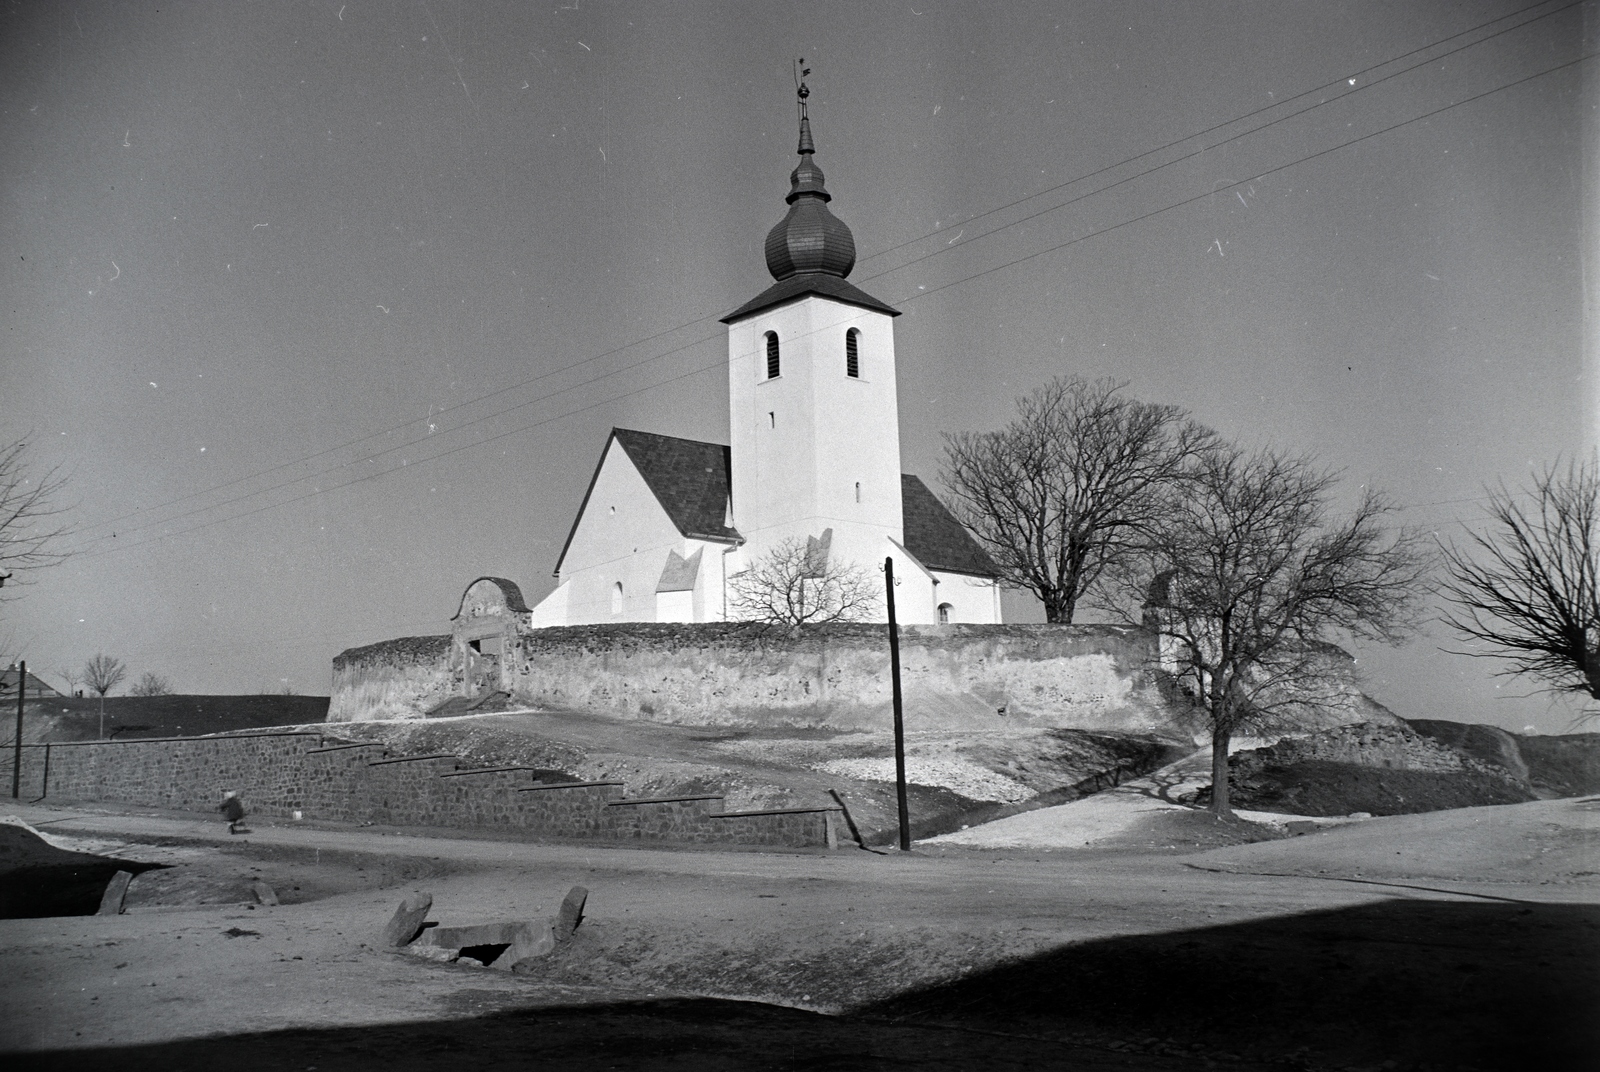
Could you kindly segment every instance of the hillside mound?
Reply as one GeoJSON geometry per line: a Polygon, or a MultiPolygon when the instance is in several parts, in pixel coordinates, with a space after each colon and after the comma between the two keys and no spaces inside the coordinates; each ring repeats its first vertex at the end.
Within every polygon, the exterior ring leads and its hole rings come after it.
{"type": "MultiPolygon", "coordinates": [[[[1239,752],[1230,757],[1230,800],[1236,807],[1313,816],[1345,815],[1356,812],[1385,815],[1425,812],[1478,805],[1515,803],[1535,799],[1532,787],[1504,767],[1480,760],[1404,725],[1365,723],[1282,740],[1267,747],[1239,752]]],[[[1209,803],[1209,787],[1198,794],[1198,803],[1209,803]]]]}
{"type": "Polygon", "coordinates": [[[1600,732],[1557,735],[1520,735],[1489,725],[1460,723],[1441,720],[1410,719],[1407,723],[1418,732],[1485,763],[1502,768],[1527,781],[1540,798],[1566,797],[1600,792],[1600,732]]]}
{"type": "MultiPolygon", "coordinates": [[[[331,723],[317,728],[346,740],[380,742],[398,753],[451,753],[476,766],[518,765],[534,769],[542,779],[621,780],[632,795],[660,797],[716,792],[735,810],[818,806],[841,798],[865,841],[876,845],[898,835],[891,734],[803,729],[680,726],[576,711],[525,711],[440,718],[331,723]]],[[[1185,741],[1143,735],[1018,726],[1008,733],[923,731],[907,734],[907,776],[914,837],[925,837],[1021,811],[1078,798],[1160,766],[1193,749],[1185,741]]]]}
{"type": "Polygon", "coordinates": [[[325,721],[330,697],[261,694],[257,695],[184,695],[101,697],[56,697],[24,705],[24,741],[29,743],[97,740],[101,735],[101,703],[104,707],[104,736],[111,739],[193,736],[325,721]]]}

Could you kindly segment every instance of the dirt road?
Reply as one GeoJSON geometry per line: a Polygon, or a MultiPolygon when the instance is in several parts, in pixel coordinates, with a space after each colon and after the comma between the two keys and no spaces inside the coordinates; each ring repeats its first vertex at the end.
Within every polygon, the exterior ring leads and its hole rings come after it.
{"type": "MultiPolygon", "coordinates": [[[[1409,859],[1417,838],[1469,838],[1472,832],[1399,828],[1390,840],[1376,819],[1339,843],[1340,832],[1192,855],[1164,847],[1072,852],[950,850],[901,856],[855,852],[796,854],[630,850],[266,826],[231,842],[214,821],[23,808],[17,812],[43,830],[138,860],[174,854],[317,899],[265,908],[232,903],[182,908],[136,907],[124,916],[0,921],[0,1039],[12,1068],[415,1068],[469,1060],[476,1067],[707,1069],[738,1068],[1593,1068],[1600,1051],[1600,887],[1593,876],[1503,861],[1491,844],[1472,867],[1411,881],[1392,864],[1380,879],[1307,875],[1320,839],[1356,872],[1363,851],[1409,859]],[[380,926],[408,891],[430,890],[441,925],[545,916],[575,883],[592,891],[579,937],[536,978],[423,961],[377,949],[380,926]]],[[[1543,801],[1516,820],[1533,829],[1589,817],[1543,801]]],[[[1496,809],[1494,845],[1517,845],[1510,809],[1496,809]]]]}

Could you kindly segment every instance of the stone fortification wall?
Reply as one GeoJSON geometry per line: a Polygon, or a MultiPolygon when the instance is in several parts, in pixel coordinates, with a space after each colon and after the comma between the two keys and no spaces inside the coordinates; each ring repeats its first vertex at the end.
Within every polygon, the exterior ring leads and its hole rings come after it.
{"type": "Polygon", "coordinates": [[[189,812],[214,813],[226,790],[238,790],[252,815],[357,823],[466,829],[485,827],[516,828],[536,837],[622,841],[642,840],[802,847],[834,844],[834,806],[755,813],[726,813],[721,795],[701,795],[656,799],[629,799],[621,782],[541,783],[524,767],[470,768],[450,754],[402,755],[378,745],[334,741],[313,732],[287,731],[210,737],[147,739],[24,745],[21,787],[22,799],[119,802],[189,812]]]}
{"type": "MultiPolygon", "coordinates": [[[[844,730],[887,726],[891,718],[891,684],[886,625],[832,625],[793,631],[753,625],[678,625],[574,626],[530,631],[522,636],[512,683],[515,695],[534,704],[596,710],[675,723],[773,725],[844,730]]],[[[1142,632],[1103,626],[954,626],[903,627],[900,640],[901,672],[908,729],[974,729],[1003,720],[1087,729],[1145,731],[1166,728],[1170,722],[1146,675],[1148,639],[1142,632]]]]}
{"type": "MultiPolygon", "coordinates": [[[[819,625],[795,631],[751,624],[628,624],[526,630],[504,660],[502,686],[528,705],[589,710],[675,723],[824,727],[843,730],[887,725],[891,701],[887,632],[885,625],[819,625]]],[[[910,729],[973,729],[1006,721],[1085,729],[1141,732],[1171,730],[1173,721],[1148,676],[1149,638],[1142,631],[1105,626],[905,626],[901,632],[902,680],[910,729]]],[[[415,638],[348,651],[335,660],[330,721],[418,716],[460,686],[450,676],[445,638],[415,638]]]]}
{"type": "Polygon", "coordinates": [[[460,690],[459,670],[451,670],[451,637],[446,635],[402,638],[348,650],[335,657],[328,720],[332,722],[401,717],[422,717],[427,711],[460,690]]]}

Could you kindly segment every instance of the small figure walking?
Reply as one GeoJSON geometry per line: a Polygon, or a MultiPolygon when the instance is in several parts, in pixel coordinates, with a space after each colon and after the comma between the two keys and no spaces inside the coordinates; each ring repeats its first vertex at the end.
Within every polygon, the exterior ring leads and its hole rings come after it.
{"type": "Polygon", "coordinates": [[[240,824],[243,820],[246,813],[241,800],[237,791],[230,790],[226,792],[219,810],[227,822],[230,835],[240,833],[240,824]]]}

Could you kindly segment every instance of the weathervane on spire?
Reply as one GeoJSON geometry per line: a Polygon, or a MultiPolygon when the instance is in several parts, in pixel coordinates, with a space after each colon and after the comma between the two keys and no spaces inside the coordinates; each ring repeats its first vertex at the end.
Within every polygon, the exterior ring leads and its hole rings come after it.
{"type": "Polygon", "coordinates": [[[799,117],[799,139],[798,152],[803,155],[814,152],[810,131],[807,101],[810,91],[803,79],[811,74],[811,69],[804,66],[805,62],[804,58],[800,58],[795,62],[794,69],[799,117]]]}
{"type": "Polygon", "coordinates": [[[795,61],[794,72],[799,112],[799,117],[803,120],[808,118],[808,114],[806,101],[810,93],[809,89],[803,80],[811,74],[811,68],[804,67],[805,61],[803,57],[795,61]]]}

